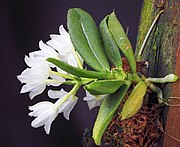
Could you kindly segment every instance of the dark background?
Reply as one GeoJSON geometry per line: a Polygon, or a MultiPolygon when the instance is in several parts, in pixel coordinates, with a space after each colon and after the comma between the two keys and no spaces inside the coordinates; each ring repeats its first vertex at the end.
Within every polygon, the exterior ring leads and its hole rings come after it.
{"type": "Polygon", "coordinates": [[[84,95],[83,91],[78,93],[79,99],[78,103],[71,113],[70,119],[68,122],[60,113],[52,125],[50,135],[46,135],[42,127],[37,129],[32,128],[30,124],[33,119],[27,115],[28,113],[28,106],[36,103],[42,100],[48,100],[46,93],[36,97],[33,101],[29,100],[28,94],[19,94],[21,87],[20,83],[15,76],[19,75],[26,67],[24,60],[24,56],[30,52],[38,49],[38,44],[39,40],[46,41],[50,39],[49,34],[58,33],[59,25],[63,24],[66,29],[66,16],[68,8],[77,7],[82,8],[91,14],[94,18],[97,24],[108,14],[115,8],[116,13],[124,28],[129,27],[129,37],[133,47],[135,47],[137,32],[142,0],[48,0],[1,0],[0,9],[0,40],[1,44],[0,49],[0,75],[1,79],[0,106],[1,117],[0,118],[0,146],[3,147],[72,147],[70,146],[80,147],[82,134],[85,128],[91,128],[95,119],[97,109],[89,111],[86,103],[82,101],[84,95]]]}

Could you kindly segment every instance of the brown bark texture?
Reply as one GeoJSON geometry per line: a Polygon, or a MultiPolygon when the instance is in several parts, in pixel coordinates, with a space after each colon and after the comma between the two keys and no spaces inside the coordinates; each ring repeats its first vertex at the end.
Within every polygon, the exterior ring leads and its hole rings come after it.
{"type": "MultiPolygon", "coordinates": [[[[171,104],[180,104],[180,0],[145,0],[142,8],[140,25],[139,26],[139,30],[137,42],[136,54],[137,54],[141,46],[145,36],[153,20],[157,14],[160,10],[164,9],[164,11],[153,30],[146,44],[144,52],[141,60],[148,61],[149,65],[148,70],[148,77],[163,77],[168,74],[172,73],[176,74],[179,78],[178,82],[173,83],[163,84],[159,85],[163,91],[163,95],[165,99],[169,99],[171,104]]],[[[166,106],[163,116],[164,120],[164,129],[166,133],[180,140],[180,107],[166,106]]],[[[163,142],[163,147],[180,147],[180,142],[165,134],[163,142]]]]}

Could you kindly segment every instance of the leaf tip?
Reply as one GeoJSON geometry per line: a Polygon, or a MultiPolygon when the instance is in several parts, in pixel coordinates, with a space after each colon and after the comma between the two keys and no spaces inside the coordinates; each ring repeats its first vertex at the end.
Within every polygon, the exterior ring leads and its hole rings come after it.
{"type": "Polygon", "coordinates": [[[96,145],[99,146],[101,145],[101,139],[97,137],[94,133],[94,130],[93,133],[92,138],[93,138],[96,145]]]}

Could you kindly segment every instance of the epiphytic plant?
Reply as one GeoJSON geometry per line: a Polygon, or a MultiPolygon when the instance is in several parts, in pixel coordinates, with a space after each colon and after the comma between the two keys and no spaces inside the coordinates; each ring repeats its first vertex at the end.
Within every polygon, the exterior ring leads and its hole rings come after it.
{"type": "MultiPolygon", "coordinates": [[[[170,82],[175,82],[178,78],[175,74],[170,74],[163,78],[145,78],[143,75],[136,72],[136,61],[131,44],[114,12],[107,16],[101,21],[99,30],[90,14],[79,8],[73,8],[68,11],[67,20],[69,35],[61,25],[60,27],[60,35],[51,35],[51,40],[47,41],[45,45],[41,40],[39,44],[41,50],[32,52],[27,56],[25,58],[25,62],[29,67],[22,72],[18,77],[21,82],[26,84],[22,87],[21,93],[30,92],[30,96],[31,100],[35,96],[43,92],[47,85],[58,86],[61,84],[73,85],[71,92],[65,92],[62,88],[60,91],[50,90],[48,92],[49,97],[53,99],[57,98],[58,100],[54,103],[46,101],[41,102],[29,107],[31,111],[28,115],[36,117],[32,122],[32,126],[36,128],[44,125],[46,133],[49,134],[52,121],[57,117],[58,113],[64,112],[63,113],[66,119],[69,119],[69,114],[74,107],[78,99],[75,95],[78,89],[82,86],[86,92],[86,97],[83,99],[87,102],[90,109],[100,105],[99,112],[96,119],[93,130],[93,136],[94,140],[97,145],[101,145],[101,138],[104,132],[111,120],[115,112],[126,94],[132,83],[136,84],[123,106],[120,118],[122,120],[129,118],[136,114],[142,105],[144,96],[148,87],[157,93],[159,98],[162,99],[162,92],[159,88],[152,84],[157,82],[161,83],[170,82]],[[120,50],[128,60],[131,70],[130,72],[123,71],[120,50]],[[83,61],[90,66],[94,70],[89,70],[83,67],[83,61]],[[111,63],[113,68],[110,68],[109,62],[111,63]]],[[[142,48],[138,56],[140,57],[142,52],[142,48]]],[[[162,12],[160,12],[157,17],[158,18],[162,12]]]]}

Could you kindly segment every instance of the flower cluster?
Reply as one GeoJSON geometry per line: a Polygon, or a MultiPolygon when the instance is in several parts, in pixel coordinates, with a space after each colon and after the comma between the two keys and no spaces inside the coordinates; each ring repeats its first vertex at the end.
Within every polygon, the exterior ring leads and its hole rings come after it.
{"type": "MultiPolygon", "coordinates": [[[[29,92],[30,99],[32,99],[36,96],[40,94],[45,90],[46,86],[58,86],[66,81],[66,79],[74,79],[74,76],[62,70],[53,64],[47,61],[47,58],[51,57],[52,58],[58,59],[66,63],[75,67],[82,68],[83,61],[79,54],[75,50],[72,43],[69,35],[62,25],[59,28],[59,35],[50,35],[51,40],[50,40],[45,43],[42,41],[39,42],[39,46],[40,50],[29,53],[29,56],[25,56],[24,60],[28,67],[21,74],[17,76],[18,79],[23,85],[20,93],[25,93],[29,92]]],[[[58,91],[53,90],[49,89],[48,94],[49,98],[58,100],[54,103],[47,101],[43,101],[29,107],[30,112],[29,115],[30,116],[36,117],[31,124],[32,127],[36,128],[44,125],[45,133],[49,134],[52,121],[56,118],[59,113],[63,113],[64,117],[69,121],[69,116],[71,111],[77,103],[78,99],[75,95],[77,91],[81,85],[77,82],[70,92],[67,92],[62,89],[58,91]]],[[[87,101],[89,108],[91,109],[101,104],[103,99],[104,99],[104,95],[95,97],[86,91],[86,96],[83,100],[87,101]]]]}

